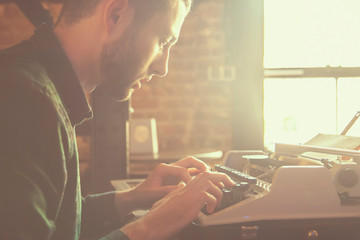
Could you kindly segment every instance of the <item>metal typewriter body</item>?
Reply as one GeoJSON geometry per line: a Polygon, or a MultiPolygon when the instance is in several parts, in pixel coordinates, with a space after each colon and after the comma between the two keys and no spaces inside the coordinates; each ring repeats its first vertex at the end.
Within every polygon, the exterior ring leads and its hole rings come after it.
{"type": "MultiPolygon", "coordinates": [[[[218,166],[216,170],[226,173],[237,182],[248,182],[249,187],[245,189],[239,199],[233,199],[219,210],[211,214],[200,212],[195,223],[200,226],[213,226],[237,224],[253,222],[284,220],[315,219],[360,219],[360,165],[357,161],[360,156],[360,152],[357,151],[300,145],[278,144],[275,149],[275,153],[270,154],[259,151],[230,151],[224,157],[222,166],[218,166]],[[351,156],[351,160],[338,162],[333,161],[330,167],[322,161],[310,159],[298,158],[299,154],[307,151],[346,156],[351,156]],[[297,165],[300,160],[302,165],[297,165]]],[[[240,193],[231,193],[235,190],[230,189],[230,193],[224,193],[232,198],[240,193]]]]}

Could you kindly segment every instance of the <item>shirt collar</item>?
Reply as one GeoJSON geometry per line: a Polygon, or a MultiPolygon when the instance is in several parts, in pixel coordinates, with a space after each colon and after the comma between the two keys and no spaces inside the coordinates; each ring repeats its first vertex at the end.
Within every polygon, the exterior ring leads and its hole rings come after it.
{"type": "Polygon", "coordinates": [[[43,24],[35,30],[35,33],[31,40],[38,53],[40,63],[46,67],[49,76],[53,82],[62,100],[71,121],[74,126],[80,124],[87,118],[91,118],[93,114],[90,106],[86,98],[86,96],[74,71],[57,38],[53,32],[51,27],[45,24],[43,24]]]}

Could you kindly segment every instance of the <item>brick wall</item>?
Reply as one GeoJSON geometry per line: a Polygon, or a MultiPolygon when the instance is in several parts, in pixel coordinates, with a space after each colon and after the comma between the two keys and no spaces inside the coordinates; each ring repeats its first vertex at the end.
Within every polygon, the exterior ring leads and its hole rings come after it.
{"type": "Polygon", "coordinates": [[[200,2],[192,11],[185,22],[178,42],[173,48],[170,54],[169,73],[165,78],[156,78],[147,84],[143,85],[141,89],[134,94],[131,102],[134,112],[130,118],[147,118],[152,117],[157,120],[157,127],[160,150],[181,150],[186,149],[192,151],[200,149],[219,149],[226,150],[231,149],[232,144],[231,123],[231,112],[232,86],[231,82],[213,81],[208,81],[208,68],[225,64],[226,53],[225,48],[224,19],[223,14],[224,0],[215,0],[200,2]]]}
{"type": "MultiPolygon", "coordinates": [[[[32,35],[34,28],[30,22],[18,8],[15,4],[11,3],[5,4],[0,4],[0,49],[3,49],[18,43],[23,40],[28,38],[32,35]]],[[[61,8],[61,4],[45,4],[43,6],[49,10],[54,19],[58,16],[61,8]]]]}
{"type": "Polygon", "coordinates": [[[17,8],[15,4],[0,4],[0,49],[8,47],[19,42],[24,39],[28,38],[32,34],[33,30],[33,26],[31,24],[18,8],[17,8]]]}
{"type": "MultiPolygon", "coordinates": [[[[226,150],[231,149],[232,141],[231,126],[232,86],[230,82],[216,81],[208,81],[208,68],[225,65],[225,45],[223,9],[225,0],[202,1],[194,7],[184,24],[179,41],[173,48],[170,56],[169,73],[165,78],[157,78],[147,84],[143,85],[142,89],[135,93],[131,101],[134,112],[130,118],[147,118],[152,117],[157,120],[157,126],[160,151],[169,150],[189,150],[194,151],[202,149],[219,149],[226,150]]],[[[17,7],[13,4],[0,4],[0,49],[13,45],[32,35],[33,27],[17,7]]],[[[46,6],[55,18],[59,14],[60,4],[50,4],[46,6]]]]}

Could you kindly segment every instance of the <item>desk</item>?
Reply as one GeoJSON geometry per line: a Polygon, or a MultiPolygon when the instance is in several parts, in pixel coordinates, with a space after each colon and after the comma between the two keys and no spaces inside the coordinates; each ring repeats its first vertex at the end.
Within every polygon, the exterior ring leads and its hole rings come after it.
{"type": "Polygon", "coordinates": [[[130,155],[129,174],[130,178],[139,178],[147,176],[158,164],[163,163],[171,163],[183,158],[187,156],[193,156],[200,159],[206,163],[213,168],[215,164],[221,163],[223,152],[218,150],[214,151],[215,150],[201,150],[199,151],[189,151],[185,152],[175,151],[158,152],[160,153],[155,155],[151,154],[130,155]]]}

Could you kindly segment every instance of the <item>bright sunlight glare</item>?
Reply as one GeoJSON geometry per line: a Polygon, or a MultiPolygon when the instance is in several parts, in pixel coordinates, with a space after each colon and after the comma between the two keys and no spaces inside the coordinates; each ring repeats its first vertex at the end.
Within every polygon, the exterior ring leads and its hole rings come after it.
{"type": "Polygon", "coordinates": [[[264,49],[264,66],[268,68],[291,67],[309,67],[340,66],[360,66],[359,60],[360,52],[360,0],[264,0],[264,32],[265,36],[264,49]]]}
{"type": "MultiPolygon", "coordinates": [[[[290,68],[338,66],[347,67],[360,67],[360,0],[264,0],[264,68],[290,68]]],[[[340,78],[337,83],[335,78],[309,79],[300,78],[284,79],[269,79],[264,79],[264,125],[265,129],[264,140],[265,147],[271,148],[272,143],[283,142],[297,144],[306,142],[320,133],[340,134],[360,108],[360,78],[340,78]]],[[[350,130],[347,135],[360,136],[360,118],[350,130]]]]}

